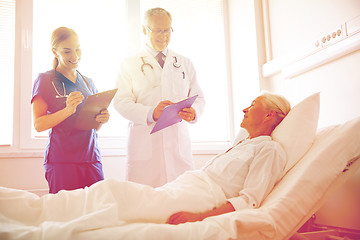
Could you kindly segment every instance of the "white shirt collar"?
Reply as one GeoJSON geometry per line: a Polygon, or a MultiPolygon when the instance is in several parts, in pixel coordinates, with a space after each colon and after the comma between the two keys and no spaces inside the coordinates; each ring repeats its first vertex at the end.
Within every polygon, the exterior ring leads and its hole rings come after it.
{"type": "Polygon", "coordinates": [[[264,136],[260,136],[253,138],[249,139],[251,138],[246,138],[242,140],[241,140],[236,144],[234,145],[236,145],[241,142],[254,142],[267,141],[272,140],[272,137],[270,136],[262,135],[264,136]]]}

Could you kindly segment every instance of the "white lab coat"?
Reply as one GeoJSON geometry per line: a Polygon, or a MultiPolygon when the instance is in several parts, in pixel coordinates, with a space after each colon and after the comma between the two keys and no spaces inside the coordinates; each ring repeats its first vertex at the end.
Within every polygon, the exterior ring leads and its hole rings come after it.
{"type": "Polygon", "coordinates": [[[157,187],[173,180],[187,170],[193,169],[193,164],[191,146],[191,141],[188,130],[188,123],[183,121],[155,133],[150,134],[155,122],[148,123],[148,114],[157,106],[160,101],[169,100],[173,102],[177,102],[191,96],[198,94],[199,96],[192,106],[196,112],[196,117],[193,123],[197,120],[203,111],[205,104],[204,96],[197,82],[195,69],[190,60],[170,50],[168,50],[163,70],[154,57],[144,49],[136,55],[128,58],[122,63],[119,76],[116,85],[118,91],[114,99],[114,106],[119,113],[125,118],[130,120],[128,136],[128,155],[127,178],[128,180],[157,187]],[[145,74],[140,70],[143,63],[142,56],[146,64],[151,64],[152,68],[147,65],[142,66],[145,74]],[[174,66],[175,56],[179,65],[174,66]]]}

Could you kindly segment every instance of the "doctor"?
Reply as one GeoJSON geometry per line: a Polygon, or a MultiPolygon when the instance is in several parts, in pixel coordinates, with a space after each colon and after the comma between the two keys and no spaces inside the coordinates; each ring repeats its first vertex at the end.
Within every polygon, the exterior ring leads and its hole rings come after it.
{"type": "Polygon", "coordinates": [[[204,97],[197,81],[195,69],[190,60],[168,49],[172,30],[172,19],[170,13],[161,8],[153,8],[146,12],[144,18],[143,32],[147,39],[145,49],[134,56],[127,58],[121,65],[119,77],[116,83],[118,90],[114,100],[114,105],[117,111],[124,117],[129,120],[127,180],[156,187],[157,187],[175,179],[185,171],[193,169],[191,142],[188,130],[188,123],[195,123],[203,111],[205,103],[204,97]],[[193,95],[199,95],[191,108],[184,108],[179,114],[183,121],[155,133],[149,134],[165,107],[193,95]]]}

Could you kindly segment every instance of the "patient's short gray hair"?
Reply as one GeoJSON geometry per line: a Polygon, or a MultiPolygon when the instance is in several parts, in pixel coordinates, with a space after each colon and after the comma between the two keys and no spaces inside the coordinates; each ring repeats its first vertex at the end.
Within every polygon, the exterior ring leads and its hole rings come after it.
{"type": "Polygon", "coordinates": [[[268,110],[272,110],[276,111],[280,119],[280,123],[284,117],[288,114],[291,109],[291,106],[288,100],[284,97],[280,95],[268,92],[264,92],[260,95],[262,96],[264,101],[262,102],[267,106],[265,106],[268,110]]]}
{"type": "Polygon", "coordinates": [[[164,9],[162,8],[153,8],[148,10],[147,10],[144,15],[144,20],[143,24],[146,26],[148,26],[150,17],[154,15],[167,15],[170,19],[171,23],[172,21],[172,17],[170,13],[164,9]]]}

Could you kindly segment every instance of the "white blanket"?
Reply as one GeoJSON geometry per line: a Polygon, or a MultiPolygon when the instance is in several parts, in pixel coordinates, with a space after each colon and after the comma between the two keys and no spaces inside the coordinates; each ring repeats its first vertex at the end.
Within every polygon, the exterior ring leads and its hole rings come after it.
{"type": "Polygon", "coordinates": [[[168,217],[173,213],[181,210],[198,212],[213,208],[225,202],[225,197],[220,189],[214,188],[209,179],[199,171],[189,172],[171,183],[157,189],[145,186],[112,180],[106,180],[98,183],[89,188],[70,191],[62,191],[55,195],[45,195],[40,198],[34,194],[25,191],[5,188],[0,188],[0,239],[132,239],[162,239],[166,240],[187,239],[220,239],[287,239],[319,208],[322,201],[327,197],[328,190],[339,182],[340,178],[355,170],[360,166],[360,161],[355,161],[349,171],[343,172],[349,161],[360,156],[360,118],[341,125],[331,127],[320,132],[308,153],[282,179],[258,209],[243,210],[208,218],[200,222],[172,225],[164,224],[168,217]],[[188,184],[195,190],[187,191],[188,184]]]}
{"type": "MultiPolygon", "coordinates": [[[[24,191],[4,188],[0,188],[0,212],[1,230],[0,239],[60,239],[74,239],[74,235],[90,231],[125,226],[130,223],[153,223],[164,224],[171,214],[182,210],[194,212],[208,210],[225,203],[226,199],[221,189],[210,182],[211,180],[201,171],[186,172],[175,181],[156,189],[143,185],[127,182],[123,182],[111,179],[96,183],[90,188],[67,191],[60,191],[57,195],[50,194],[40,197],[24,191]]],[[[120,239],[128,239],[122,234],[118,234],[120,239]]],[[[97,234],[89,236],[99,238],[97,234]]],[[[89,239],[88,236],[82,239],[89,239]]]]}
{"type": "Polygon", "coordinates": [[[34,194],[24,191],[4,188],[0,188],[0,222],[1,226],[0,239],[128,239],[227,239],[231,236],[236,239],[238,227],[249,230],[249,239],[261,239],[259,233],[274,237],[274,229],[271,225],[271,219],[260,211],[248,210],[207,219],[202,222],[182,224],[177,226],[164,224],[168,217],[173,213],[181,210],[190,211],[203,211],[223,203],[226,199],[220,189],[210,189],[206,178],[199,172],[189,172],[173,183],[157,189],[141,185],[113,180],[106,180],[98,183],[89,188],[70,191],[62,191],[55,195],[47,195],[40,197],[34,194]],[[194,190],[190,192],[183,187],[191,183],[194,190]],[[247,221],[237,221],[238,215],[247,221]],[[176,200],[177,204],[173,204],[176,200]]]}

